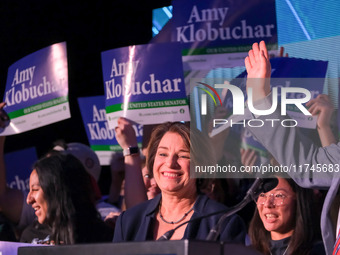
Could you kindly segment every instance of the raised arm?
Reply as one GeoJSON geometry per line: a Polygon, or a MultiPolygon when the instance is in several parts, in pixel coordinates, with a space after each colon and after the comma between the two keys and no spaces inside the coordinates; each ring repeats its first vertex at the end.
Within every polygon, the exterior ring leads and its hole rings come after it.
{"type": "Polygon", "coordinates": [[[253,101],[255,102],[264,98],[270,93],[270,86],[271,66],[269,59],[268,52],[264,41],[261,41],[260,44],[256,43],[253,44],[252,49],[248,52],[248,56],[245,59],[245,64],[247,72],[247,90],[251,89],[253,92],[253,101]]]}
{"type": "MultiPolygon", "coordinates": [[[[258,118],[263,120],[265,124],[261,127],[246,127],[257,139],[274,157],[281,165],[289,169],[288,174],[292,177],[303,187],[329,187],[334,176],[335,171],[328,171],[328,169],[334,168],[339,169],[340,157],[340,146],[333,144],[324,148],[319,148],[310,140],[300,134],[298,128],[294,127],[282,127],[281,121],[286,117],[281,115],[280,111],[275,111],[272,115],[260,116],[258,118]],[[267,119],[276,119],[275,124],[264,120],[267,119]]],[[[267,57],[267,52],[263,41],[259,45],[255,43],[249,52],[249,56],[245,60],[246,68],[248,73],[247,86],[247,90],[252,88],[254,102],[258,102],[265,109],[270,109],[272,102],[270,92],[270,81],[269,79],[271,71],[269,59],[267,57]]]]}
{"type": "Polygon", "coordinates": [[[337,141],[332,131],[331,127],[331,123],[332,115],[334,111],[334,108],[328,96],[329,95],[327,95],[323,94],[319,95],[314,99],[310,100],[305,106],[309,107],[309,111],[313,116],[316,115],[318,116],[317,125],[317,129],[320,139],[321,143],[323,147],[333,144],[337,143],[337,141]]]}
{"type": "MultiPolygon", "coordinates": [[[[145,187],[143,180],[141,168],[141,159],[139,153],[124,157],[125,169],[125,181],[124,192],[125,202],[127,209],[142,202],[147,200],[146,192],[145,187]]],[[[123,149],[126,149],[130,147],[137,147],[137,140],[135,132],[129,120],[122,117],[118,119],[118,125],[115,129],[116,134],[116,138],[118,142],[123,149]]]]}

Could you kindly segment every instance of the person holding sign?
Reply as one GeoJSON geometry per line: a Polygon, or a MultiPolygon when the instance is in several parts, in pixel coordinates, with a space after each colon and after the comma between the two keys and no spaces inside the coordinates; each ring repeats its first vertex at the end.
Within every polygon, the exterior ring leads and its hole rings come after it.
{"type": "Polygon", "coordinates": [[[37,161],[30,176],[30,191],[27,197],[27,203],[31,205],[34,210],[39,223],[48,225],[51,229],[51,235],[42,240],[36,243],[57,244],[91,243],[111,241],[113,232],[110,227],[103,222],[95,206],[95,198],[91,183],[91,178],[80,161],[70,154],[55,153],[37,161]]]}
{"type": "Polygon", "coordinates": [[[124,192],[126,208],[131,208],[131,207],[147,200],[146,192],[142,177],[141,164],[140,152],[137,144],[137,140],[135,131],[132,126],[129,120],[121,117],[117,122],[117,127],[115,128],[116,138],[119,144],[123,149],[124,160],[125,178],[125,185],[124,192]]]}
{"type": "MultiPolygon", "coordinates": [[[[162,193],[154,198],[123,212],[117,220],[113,242],[154,240],[158,239],[166,232],[173,229],[186,221],[214,212],[228,209],[223,205],[218,203],[199,193],[200,186],[196,183],[196,179],[190,177],[190,164],[199,164],[206,159],[197,158],[195,151],[190,152],[191,142],[194,135],[185,124],[177,122],[171,123],[167,122],[156,127],[153,131],[148,145],[147,160],[147,165],[148,169],[153,169],[153,175],[162,193]]],[[[211,228],[215,226],[221,215],[220,214],[185,224],[176,230],[170,239],[190,239],[205,240],[211,228]]],[[[245,226],[240,217],[234,215],[229,217],[223,222],[222,231],[218,240],[237,243],[244,243],[245,237],[245,226]]],[[[206,155],[207,158],[215,156],[209,154],[213,151],[208,147],[206,155]]]]}
{"type": "MultiPolygon", "coordinates": [[[[339,212],[339,200],[337,196],[340,184],[339,172],[340,156],[340,144],[332,144],[328,146],[319,148],[313,142],[309,140],[300,133],[298,128],[291,127],[287,128],[280,125],[280,120],[271,126],[271,123],[260,128],[248,127],[255,137],[261,142],[280,164],[284,164],[284,166],[292,166],[293,170],[288,173],[300,186],[314,188],[329,188],[323,207],[321,218],[321,228],[326,254],[338,254],[340,246],[335,241],[339,231],[335,229],[336,223],[330,218],[330,212],[334,206],[336,211],[339,212]]],[[[247,91],[252,90],[252,98],[254,103],[257,108],[266,109],[270,109],[272,104],[270,84],[271,68],[265,43],[261,40],[260,44],[254,43],[245,61],[248,76],[247,83],[247,91]]],[[[274,111],[270,116],[253,116],[263,120],[267,118],[282,120],[282,117],[279,111],[274,111]]]]}

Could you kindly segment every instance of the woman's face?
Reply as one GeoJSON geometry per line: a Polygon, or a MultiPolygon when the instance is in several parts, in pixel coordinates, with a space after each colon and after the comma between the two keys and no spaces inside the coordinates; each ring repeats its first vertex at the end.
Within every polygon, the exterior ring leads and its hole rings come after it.
{"type": "Polygon", "coordinates": [[[48,206],[44,196],[44,193],[40,185],[38,175],[36,171],[37,170],[33,170],[30,176],[30,190],[27,197],[27,204],[30,204],[35,211],[35,213],[38,219],[38,222],[42,224],[45,222],[47,215],[48,206]]]}
{"type": "Polygon", "coordinates": [[[172,132],[167,132],[162,138],[158,146],[155,158],[153,167],[154,177],[162,193],[169,193],[177,195],[186,195],[191,193],[196,192],[196,187],[195,180],[190,178],[190,149],[186,147],[186,146],[182,138],[179,134],[172,132]]]}
{"type": "Polygon", "coordinates": [[[271,233],[271,238],[274,240],[279,240],[292,235],[294,230],[295,223],[296,203],[296,196],[292,188],[287,181],[283,178],[278,178],[279,181],[277,187],[269,192],[261,194],[258,200],[257,206],[259,213],[261,219],[264,225],[265,229],[271,233]],[[262,200],[265,203],[263,204],[258,203],[262,200]],[[284,202],[281,204],[282,200],[284,202]]]}
{"type": "Polygon", "coordinates": [[[156,195],[160,193],[160,191],[156,183],[154,178],[145,165],[142,169],[143,180],[146,188],[147,194],[148,199],[153,199],[156,195]]]}

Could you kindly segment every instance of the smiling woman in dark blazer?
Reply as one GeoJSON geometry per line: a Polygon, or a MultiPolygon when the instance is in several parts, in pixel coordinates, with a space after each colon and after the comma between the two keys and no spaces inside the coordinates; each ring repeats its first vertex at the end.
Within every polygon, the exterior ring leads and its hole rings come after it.
{"type": "MultiPolygon", "coordinates": [[[[116,225],[114,237],[114,242],[135,241],[156,240],[166,232],[189,220],[211,213],[227,209],[227,207],[212,200],[199,192],[199,185],[196,179],[190,177],[190,164],[197,164],[202,162],[202,157],[198,159],[194,152],[194,146],[190,155],[191,142],[195,139],[194,135],[185,124],[176,122],[174,123],[165,123],[156,127],[152,133],[148,148],[147,159],[147,167],[153,170],[153,175],[162,193],[155,198],[138,205],[122,213],[119,217],[116,225]]],[[[171,238],[172,240],[187,239],[205,240],[211,228],[213,228],[220,218],[221,214],[192,222],[184,225],[176,230],[171,238]]],[[[226,219],[223,223],[222,230],[218,240],[237,243],[244,243],[246,231],[245,226],[241,218],[235,215],[226,219]]],[[[207,143],[207,152],[206,157],[209,157],[212,151],[207,143]]],[[[203,139],[201,133],[199,139],[203,139]]]]}

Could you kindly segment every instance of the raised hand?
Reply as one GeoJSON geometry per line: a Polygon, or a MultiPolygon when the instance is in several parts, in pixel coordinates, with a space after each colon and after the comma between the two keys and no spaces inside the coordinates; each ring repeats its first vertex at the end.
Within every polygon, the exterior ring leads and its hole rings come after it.
{"type": "Polygon", "coordinates": [[[320,128],[328,127],[332,124],[331,123],[332,114],[334,110],[334,108],[330,100],[328,95],[323,94],[319,95],[314,99],[311,100],[305,105],[310,108],[308,109],[310,113],[314,116],[314,115],[318,115],[317,125],[319,129],[320,128]]]}
{"type": "MultiPolygon", "coordinates": [[[[132,155],[124,157],[125,171],[125,179],[124,192],[125,202],[126,208],[129,208],[147,200],[147,197],[145,187],[143,180],[141,168],[141,158],[138,153],[132,155]]],[[[115,128],[116,138],[120,146],[124,149],[131,147],[137,147],[137,140],[135,131],[130,120],[120,117],[118,120],[118,126],[115,128]]]]}
{"type": "Polygon", "coordinates": [[[116,134],[116,138],[120,146],[124,149],[137,146],[137,140],[135,131],[131,123],[128,119],[121,117],[118,120],[118,125],[115,129],[116,134]]]}
{"type": "Polygon", "coordinates": [[[313,115],[318,115],[317,126],[318,133],[323,147],[324,147],[337,142],[335,137],[332,132],[331,127],[331,120],[334,109],[334,108],[328,96],[329,95],[327,95],[323,94],[319,95],[314,99],[311,100],[305,105],[310,108],[307,110],[313,115]]]}
{"type": "Polygon", "coordinates": [[[267,96],[270,92],[270,80],[269,80],[271,73],[271,65],[269,59],[268,52],[264,41],[261,41],[260,44],[256,43],[253,44],[252,49],[248,52],[248,56],[245,59],[245,64],[248,75],[247,78],[247,91],[252,88],[253,94],[253,101],[256,101],[262,99],[267,96]]]}

